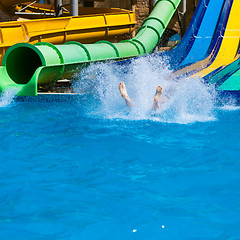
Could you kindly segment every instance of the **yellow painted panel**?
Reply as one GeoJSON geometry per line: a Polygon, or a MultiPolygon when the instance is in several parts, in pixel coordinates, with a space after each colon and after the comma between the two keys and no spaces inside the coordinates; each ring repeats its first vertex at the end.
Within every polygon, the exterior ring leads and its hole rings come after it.
{"type": "Polygon", "coordinates": [[[100,40],[101,39],[106,39],[106,35],[105,31],[95,31],[97,32],[92,32],[86,33],[88,32],[80,33],[73,33],[69,34],[66,36],[66,40],[67,42],[69,41],[73,41],[78,38],[81,43],[85,43],[86,39],[91,39],[92,42],[95,42],[96,39],[100,40]]]}
{"type": "Polygon", "coordinates": [[[234,61],[238,51],[240,36],[240,23],[239,19],[240,13],[240,0],[234,0],[233,3],[231,10],[226,28],[220,48],[218,53],[213,63],[208,67],[202,70],[196,74],[191,77],[201,77],[205,76],[214,70],[221,66],[227,65],[234,61]]]}
{"type": "Polygon", "coordinates": [[[35,20],[27,21],[23,22],[24,24],[27,28],[29,33],[33,33],[36,32],[53,30],[64,29],[68,24],[71,19],[71,17],[65,17],[67,18],[50,19],[46,19],[39,21],[41,20],[35,20]]]}
{"type": "Polygon", "coordinates": [[[111,23],[111,25],[118,25],[120,21],[121,22],[124,22],[122,23],[129,21],[130,24],[131,22],[129,18],[129,15],[127,14],[120,14],[115,16],[113,15],[107,15],[106,18],[108,23],[111,23]]]}
{"type": "Polygon", "coordinates": [[[72,18],[68,25],[66,27],[67,30],[77,29],[81,29],[94,28],[99,27],[106,26],[105,21],[103,16],[91,16],[93,17],[89,17],[81,18],[82,17],[76,18],[72,18]]]}
{"type": "Polygon", "coordinates": [[[23,41],[27,38],[26,37],[24,33],[24,31],[21,25],[17,25],[19,26],[4,27],[0,27],[1,32],[2,36],[2,42],[3,44],[8,43],[22,42],[23,41]]]}

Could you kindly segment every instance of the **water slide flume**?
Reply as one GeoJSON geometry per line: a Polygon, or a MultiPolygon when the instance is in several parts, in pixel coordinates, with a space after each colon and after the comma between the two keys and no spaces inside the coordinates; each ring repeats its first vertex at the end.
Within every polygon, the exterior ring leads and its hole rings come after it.
{"type": "MultiPolygon", "coordinates": [[[[210,84],[214,84],[216,89],[222,94],[238,94],[240,89],[240,76],[239,72],[240,66],[240,48],[239,50],[240,42],[240,34],[239,9],[240,0],[225,0],[223,9],[217,25],[216,26],[215,36],[213,39],[211,44],[215,45],[210,54],[206,58],[199,61],[194,62],[190,65],[184,67],[179,70],[174,72],[174,77],[182,76],[185,74],[193,79],[197,77],[203,78],[206,82],[210,84]]],[[[215,1],[215,6],[213,4],[210,10],[212,10],[213,6],[215,11],[216,6],[220,7],[215,1]]],[[[213,0],[211,0],[210,3],[214,3],[213,0]]],[[[202,47],[199,43],[198,45],[202,47]]]]}
{"type": "Polygon", "coordinates": [[[17,43],[29,43],[34,44],[40,42],[49,42],[53,44],[62,44],[69,41],[78,41],[82,43],[93,43],[100,40],[109,40],[114,39],[118,36],[131,33],[134,29],[136,23],[134,12],[126,10],[120,9],[89,8],[84,12],[80,12],[85,15],[51,18],[33,20],[13,21],[0,23],[0,64],[2,63],[3,57],[8,48],[17,43]]]}
{"type": "Polygon", "coordinates": [[[172,17],[181,0],[158,0],[150,16],[144,21],[135,38],[117,43],[113,43],[106,41],[100,41],[94,44],[81,44],[77,42],[69,42],[62,45],[55,45],[48,43],[38,43],[34,45],[26,43],[21,43],[14,45],[8,49],[3,59],[3,65],[0,69],[0,91],[10,88],[19,88],[18,96],[36,96],[38,84],[50,84],[62,78],[71,76],[80,68],[90,63],[99,61],[114,60],[119,60],[146,54],[151,52],[159,41],[164,31],[172,17]]]}

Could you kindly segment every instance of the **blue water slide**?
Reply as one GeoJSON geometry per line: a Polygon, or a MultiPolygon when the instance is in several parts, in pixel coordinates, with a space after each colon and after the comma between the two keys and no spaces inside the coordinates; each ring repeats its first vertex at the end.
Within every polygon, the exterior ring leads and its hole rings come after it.
{"type": "MultiPolygon", "coordinates": [[[[193,43],[195,39],[194,36],[197,35],[200,26],[207,8],[208,4],[210,0],[200,0],[192,18],[189,26],[183,38],[180,42],[175,48],[170,51],[164,52],[160,52],[152,54],[152,56],[158,57],[162,57],[166,58],[171,66],[177,66],[187,55],[190,50],[193,43]]],[[[131,63],[134,58],[117,62],[113,64],[120,65],[125,65],[125,66],[131,63]]],[[[148,56],[146,54],[145,56],[141,56],[141,58],[144,58],[148,56]]]]}
{"type": "MultiPolygon", "coordinates": [[[[153,54],[153,56],[158,57],[168,57],[168,62],[171,68],[174,68],[174,72],[185,67],[190,64],[192,59],[190,56],[197,55],[194,61],[199,61],[209,56],[209,59],[206,65],[210,65],[215,58],[221,45],[222,39],[228,19],[230,12],[233,0],[210,0],[210,2],[205,0],[201,0],[193,16],[190,24],[186,33],[180,43],[173,49],[167,52],[161,52],[153,54]],[[186,58],[188,54],[191,54],[186,61],[179,67],[178,67],[181,63],[186,58]],[[193,45],[193,52],[190,51],[193,45]],[[183,64],[188,62],[189,64],[183,64]]],[[[132,59],[122,61],[115,63],[118,65],[126,65],[131,63],[132,59]]],[[[199,70],[199,68],[188,71],[188,74],[192,74],[199,70]]]]}
{"type": "MultiPolygon", "coordinates": [[[[212,64],[212,63],[217,55],[221,45],[225,31],[228,20],[230,14],[233,1],[234,0],[225,0],[219,19],[219,21],[215,30],[214,36],[212,41],[211,42],[206,54],[200,60],[196,62],[196,64],[192,63],[192,65],[187,64],[176,68],[174,69],[175,75],[176,76],[178,76],[182,74],[187,74],[185,75],[189,76],[198,72],[199,71],[201,71],[201,67],[198,66],[206,67],[205,68],[212,64]]],[[[199,50],[199,54],[201,54],[201,47],[199,50]]]]}
{"type": "Polygon", "coordinates": [[[215,30],[214,36],[212,40],[209,48],[207,51],[207,52],[206,56],[204,56],[205,58],[211,54],[215,53],[214,57],[215,59],[216,54],[217,54],[222,42],[225,31],[229,17],[231,10],[232,5],[234,0],[225,0],[224,3],[223,7],[219,20],[217,27],[215,30]]]}
{"type": "MultiPolygon", "coordinates": [[[[195,11],[188,28],[183,38],[180,42],[175,48],[171,50],[166,52],[162,52],[154,54],[155,56],[157,55],[168,58],[170,66],[173,68],[179,65],[187,55],[191,48],[194,42],[195,38],[196,34],[197,35],[203,19],[205,16],[208,5],[210,0],[201,0],[198,5],[196,10],[195,11]]],[[[219,0],[222,1],[224,0],[219,0]]]]}
{"type": "Polygon", "coordinates": [[[208,55],[211,53],[219,36],[219,33],[222,28],[223,21],[226,14],[227,9],[229,1],[219,0],[211,0],[207,6],[207,10],[205,14],[200,27],[197,35],[193,37],[195,38],[195,40],[186,58],[181,62],[179,66],[183,66],[186,65],[202,60],[208,55]]]}

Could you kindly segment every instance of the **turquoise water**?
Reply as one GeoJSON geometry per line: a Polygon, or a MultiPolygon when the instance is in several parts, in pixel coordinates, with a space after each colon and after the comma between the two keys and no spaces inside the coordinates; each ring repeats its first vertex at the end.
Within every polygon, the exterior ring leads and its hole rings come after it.
{"type": "MultiPolygon", "coordinates": [[[[156,78],[159,72],[144,68],[140,67],[127,74],[128,78],[118,73],[116,69],[99,66],[92,67],[97,76],[91,84],[76,85],[76,90],[83,91],[90,88],[92,93],[84,95],[76,101],[31,103],[11,102],[11,94],[5,94],[2,98],[0,112],[1,163],[0,172],[1,191],[0,196],[0,239],[71,239],[92,240],[109,239],[113,240],[132,239],[156,240],[163,239],[239,239],[240,205],[239,183],[240,179],[239,137],[240,129],[240,108],[228,105],[219,106],[216,102],[216,96],[211,88],[204,86],[199,79],[194,82],[172,83],[170,87],[164,82],[166,70],[162,72],[161,79],[156,78]],[[175,90],[169,102],[156,114],[149,109],[158,79],[167,91],[173,86],[175,90]],[[125,105],[118,93],[118,83],[123,78],[137,106],[130,111],[125,105]]],[[[87,79],[86,74],[78,78],[87,79]]]]}

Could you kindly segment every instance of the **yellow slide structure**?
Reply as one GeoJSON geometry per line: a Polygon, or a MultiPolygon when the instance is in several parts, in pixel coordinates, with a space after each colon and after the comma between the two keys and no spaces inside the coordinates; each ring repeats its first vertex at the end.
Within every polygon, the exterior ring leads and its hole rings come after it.
{"type": "Polygon", "coordinates": [[[225,66],[231,63],[236,60],[236,57],[238,57],[239,44],[240,36],[240,25],[239,16],[240,0],[234,0],[233,3],[228,22],[226,27],[221,46],[220,47],[219,51],[215,59],[211,65],[191,77],[203,77],[205,76],[216,69],[222,66],[225,66]]]}
{"type": "MultiPolygon", "coordinates": [[[[120,9],[99,9],[87,8],[92,13],[88,15],[82,15],[74,17],[65,17],[30,20],[6,22],[0,23],[0,64],[6,51],[11,46],[17,43],[29,43],[34,44],[40,42],[48,42],[54,44],[62,44],[69,41],[77,41],[83,43],[92,43],[101,40],[113,40],[119,35],[132,33],[136,24],[134,12],[120,9]]],[[[24,0],[1,0],[0,3],[1,3],[0,7],[6,11],[10,9],[15,4],[22,2],[24,0]]]]}
{"type": "Polygon", "coordinates": [[[212,54],[204,60],[197,62],[178,71],[173,74],[176,76],[180,76],[183,74],[188,73],[192,71],[198,71],[198,72],[190,77],[203,77],[220,67],[228,65],[234,61],[239,57],[238,52],[240,44],[239,39],[240,41],[240,23],[239,18],[240,0],[234,0],[232,5],[231,10],[229,17],[223,37],[222,35],[222,40],[220,48],[213,62],[209,66],[209,63],[214,56],[214,48],[212,54]],[[197,70],[201,69],[200,71],[197,70]]]}

